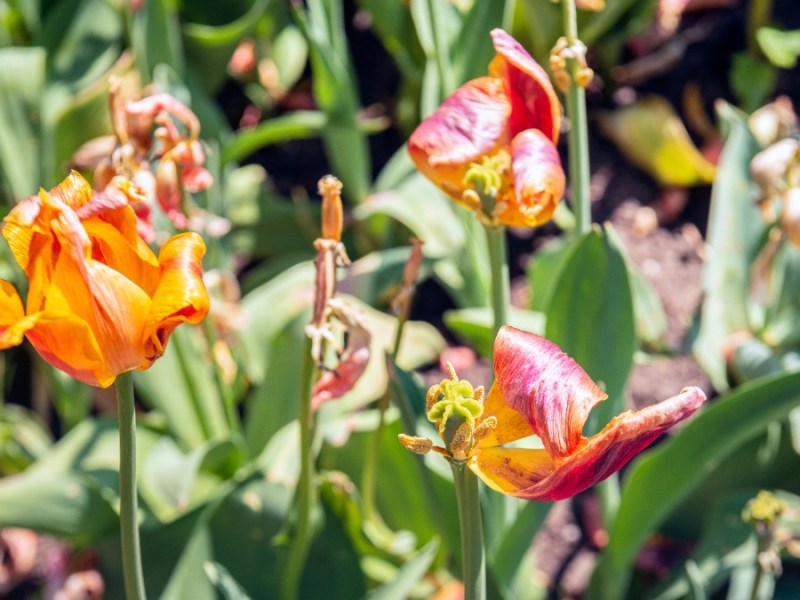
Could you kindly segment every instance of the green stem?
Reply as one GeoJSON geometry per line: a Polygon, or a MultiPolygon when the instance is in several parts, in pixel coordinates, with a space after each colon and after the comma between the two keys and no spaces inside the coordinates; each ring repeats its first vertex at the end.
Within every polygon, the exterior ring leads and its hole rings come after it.
{"type": "Polygon", "coordinates": [[[200,400],[200,394],[193,376],[191,373],[188,360],[181,335],[176,332],[172,337],[170,344],[173,348],[174,353],[180,370],[186,385],[190,401],[195,412],[205,440],[211,439],[213,429],[206,412],[203,407],[200,400]]]}
{"type": "Polygon", "coordinates": [[[487,238],[491,277],[491,300],[493,312],[493,334],[492,339],[494,339],[502,326],[508,323],[509,297],[509,271],[506,246],[506,228],[502,226],[490,226],[485,226],[487,238]]]}
{"type": "Polygon", "coordinates": [[[215,345],[218,339],[210,318],[206,318],[201,325],[212,357],[214,381],[220,398],[222,401],[229,427],[233,431],[241,433],[242,429],[240,420],[236,408],[234,395],[230,387],[225,384],[221,365],[217,361],[214,355],[215,345]]]}
{"type": "Polygon", "coordinates": [[[141,559],[137,515],[136,453],[135,414],[132,372],[118,374],[115,385],[118,409],[120,452],[119,481],[120,493],[120,520],[122,557],[125,591],[128,600],[142,600],[146,599],[141,559]]]}
{"type": "Polygon", "coordinates": [[[312,445],[314,433],[314,421],[311,406],[312,387],[316,372],[316,368],[311,352],[311,339],[306,337],[303,352],[303,360],[301,370],[301,394],[299,406],[300,448],[300,473],[295,494],[296,518],[294,529],[280,585],[280,599],[285,600],[295,600],[299,598],[301,580],[312,539],[311,515],[315,497],[313,484],[314,468],[312,456],[312,445]]]}
{"type": "Polygon", "coordinates": [[[465,591],[464,600],[486,600],[486,564],[480,508],[480,500],[478,479],[466,465],[464,461],[450,461],[455,487],[461,537],[462,563],[462,574],[465,591]]]}
{"type": "MultiPolygon", "coordinates": [[[[585,90],[577,84],[575,79],[580,66],[575,59],[570,58],[566,60],[570,78],[570,86],[566,96],[567,115],[570,123],[568,138],[569,172],[573,198],[573,209],[576,220],[576,229],[579,234],[587,233],[591,227],[590,178],[587,114],[586,109],[585,90]]],[[[568,45],[573,46],[578,42],[576,9],[574,0],[561,0],[562,8],[563,27],[568,45]]]]}
{"type": "Polygon", "coordinates": [[[747,13],[747,49],[750,54],[755,57],[759,57],[763,56],[756,35],[758,29],[768,24],[772,12],[773,0],[751,0],[747,13]]]}

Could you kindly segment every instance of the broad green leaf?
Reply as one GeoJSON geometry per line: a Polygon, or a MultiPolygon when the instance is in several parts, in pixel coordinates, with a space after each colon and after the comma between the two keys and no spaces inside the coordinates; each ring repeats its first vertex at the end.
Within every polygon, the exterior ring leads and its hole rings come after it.
{"type": "Polygon", "coordinates": [[[21,406],[13,404],[5,404],[0,407],[0,476],[12,475],[23,471],[32,463],[46,452],[52,444],[51,436],[34,413],[21,406]]]}
{"type": "Polygon", "coordinates": [[[439,546],[438,538],[434,538],[421,549],[407,562],[399,569],[394,579],[367,594],[364,600],[403,600],[409,597],[413,589],[427,573],[436,554],[439,546]]]}
{"type": "MultiPolygon", "coordinates": [[[[494,339],[493,322],[494,318],[491,308],[484,308],[472,308],[449,310],[444,313],[444,321],[447,327],[462,340],[470,344],[481,356],[490,357],[494,339]]],[[[545,328],[545,317],[544,313],[510,307],[509,312],[509,319],[508,324],[521,329],[543,335],[545,328]]]]}
{"type": "Polygon", "coordinates": [[[151,82],[156,65],[163,64],[169,65],[182,79],[184,77],[185,61],[178,14],[174,7],[176,3],[169,0],[147,0],[137,11],[132,11],[131,21],[131,45],[140,75],[145,83],[151,82]]]}
{"type": "Polygon", "coordinates": [[[586,434],[598,431],[623,410],[626,385],[636,347],[632,295],[627,269],[620,245],[611,228],[608,224],[604,230],[596,229],[584,235],[562,269],[554,289],[546,314],[546,337],[554,342],[581,365],[591,378],[604,386],[609,398],[595,407],[590,414],[584,430],[586,434]]]}
{"type": "Polygon", "coordinates": [[[426,59],[422,83],[420,115],[424,118],[431,114],[444,99],[458,87],[454,71],[450,62],[452,55],[451,49],[463,24],[463,18],[453,4],[444,0],[420,0],[411,3],[410,8],[415,29],[426,59]]]}
{"type": "Polygon", "coordinates": [[[756,39],[761,49],[773,65],[783,69],[792,69],[796,66],[798,57],[800,54],[800,29],[789,31],[785,31],[772,27],[765,26],[759,28],[756,32],[756,39]]]}
{"type": "Polygon", "coordinates": [[[666,443],[640,457],[630,468],[624,484],[618,519],[611,524],[609,544],[591,584],[592,598],[623,598],[623,590],[628,586],[634,556],[646,538],[688,494],[716,469],[717,465],[744,443],[760,433],[773,421],[780,419],[800,403],[800,373],[769,377],[745,384],[712,403],[666,443]]]}
{"type": "Polygon", "coordinates": [[[727,104],[719,104],[719,116],[728,126],[728,133],[718,168],[718,174],[713,188],[706,242],[706,258],[703,276],[704,299],[701,307],[699,331],[693,347],[694,356],[706,372],[717,390],[724,390],[728,388],[723,351],[728,336],[738,330],[751,330],[747,297],[750,286],[749,274],[752,260],[764,234],[765,226],[755,202],[757,192],[748,175],[749,162],[760,148],[747,127],[745,117],[727,104]]]}
{"type": "Polygon", "coordinates": [[[715,168],[696,148],[682,122],[668,101],[658,96],[647,96],[630,105],[598,115],[598,123],[603,134],[615,142],[627,159],[653,177],[663,186],[687,186],[711,183],[714,178],[715,168]]]}
{"type": "Polygon", "coordinates": [[[226,568],[217,562],[211,561],[207,561],[203,566],[204,573],[214,585],[225,600],[251,600],[247,594],[230,574],[226,568]]]}
{"type": "Polygon", "coordinates": [[[414,171],[392,190],[382,191],[372,194],[368,199],[354,210],[354,216],[360,220],[366,220],[375,215],[387,215],[400,222],[411,231],[413,235],[425,242],[423,249],[426,256],[434,258],[453,255],[459,252],[465,243],[465,236],[463,228],[455,212],[453,202],[444,196],[424,176],[414,171]]]}
{"type": "Polygon", "coordinates": [[[26,473],[13,477],[8,477],[0,481],[0,527],[22,527],[67,538],[78,544],[88,544],[114,533],[119,525],[119,520],[108,499],[104,496],[103,491],[90,476],[79,473],[26,473]]]}
{"type": "Polygon", "coordinates": [[[528,265],[527,272],[529,285],[531,289],[531,309],[545,312],[549,305],[563,269],[575,249],[579,245],[581,238],[577,236],[562,236],[553,239],[541,247],[533,256],[528,265]]]}
{"type": "Polygon", "coordinates": [[[216,437],[228,435],[229,429],[220,393],[213,375],[214,367],[204,349],[207,342],[202,335],[201,329],[184,326],[175,330],[164,355],[149,369],[137,375],[135,379],[136,388],[150,406],[163,413],[172,432],[184,447],[191,448],[216,437]]]}

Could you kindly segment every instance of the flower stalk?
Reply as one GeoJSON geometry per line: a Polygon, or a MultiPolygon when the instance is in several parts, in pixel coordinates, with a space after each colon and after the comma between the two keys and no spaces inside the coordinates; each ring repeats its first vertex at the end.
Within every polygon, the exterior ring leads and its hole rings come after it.
{"type": "Polygon", "coordinates": [[[465,600],[486,600],[486,563],[480,507],[480,499],[478,479],[471,470],[467,468],[465,461],[449,460],[454,480],[460,527],[462,559],[462,575],[464,584],[465,600]]]}
{"type": "Polygon", "coordinates": [[[493,331],[492,340],[496,337],[502,326],[508,323],[509,295],[510,283],[506,244],[506,227],[485,225],[489,255],[491,279],[491,299],[493,314],[493,331]]]}
{"type": "Polygon", "coordinates": [[[119,374],[115,383],[118,411],[120,450],[119,482],[120,492],[120,517],[122,557],[125,591],[128,600],[146,600],[141,558],[137,514],[135,413],[132,372],[119,374]]]}
{"type": "Polygon", "coordinates": [[[561,0],[564,35],[554,49],[550,61],[558,86],[566,93],[566,110],[569,121],[568,144],[568,162],[577,232],[581,234],[589,231],[591,227],[590,179],[587,114],[584,88],[593,76],[585,61],[586,47],[578,40],[577,18],[575,0],[561,0]]]}

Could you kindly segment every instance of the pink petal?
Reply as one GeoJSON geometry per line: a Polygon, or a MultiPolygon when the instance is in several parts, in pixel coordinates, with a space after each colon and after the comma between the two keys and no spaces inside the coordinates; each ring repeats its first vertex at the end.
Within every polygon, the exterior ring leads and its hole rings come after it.
{"type": "Polygon", "coordinates": [[[557,150],[550,140],[538,130],[532,129],[519,133],[513,140],[511,146],[511,162],[513,195],[504,199],[507,205],[499,219],[504,225],[534,227],[549,221],[563,196],[565,187],[565,176],[557,150]]]}
{"type": "Polygon", "coordinates": [[[408,144],[410,155],[420,171],[458,201],[464,188],[463,179],[468,166],[507,143],[506,128],[510,107],[502,82],[495,78],[483,77],[469,81],[451,94],[435,112],[421,123],[411,136],[408,144]]]}
{"type": "Polygon", "coordinates": [[[565,354],[553,343],[534,334],[519,330],[505,325],[497,335],[494,346],[494,371],[505,403],[525,417],[533,430],[542,440],[546,450],[556,460],[572,454],[582,442],[582,428],[590,410],[607,396],[574,360],[565,354]]]}
{"type": "Polygon", "coordinates": [[[561,118],[561,109],[557,95],[546,72],[512,36],[500,29],[494,29],[491,34],[497,55],[490,65],[490,74],[505,79],[511,104],[511,114],[509,118],[509,130],[512,137],[524,130],[533,128],[542,131],[554,144],[558,141],[561,118]]]}
{"type": "Polygon", "coordinates": [[[472,459],[477,464],[469,466],[485,479],[487,473],[494,479],[493,486],[515,496],[532,500],[555,501],[570,497],[594,485],[620,469],[636,455],[671,427],[694,413],[706,400],[705,394],[697,387],[683,389],[680,394],[637,412],[629,411],[616,417],[598,434],[590,438],[573,454],[555,462],[553,470],[544,476],[542,467],[543,457],[524,454],[520,449],[496,448],[486,452],[482,450],[472,459]],[[516,450],[516,454],[508,455],[510,450],[516,450]]]}

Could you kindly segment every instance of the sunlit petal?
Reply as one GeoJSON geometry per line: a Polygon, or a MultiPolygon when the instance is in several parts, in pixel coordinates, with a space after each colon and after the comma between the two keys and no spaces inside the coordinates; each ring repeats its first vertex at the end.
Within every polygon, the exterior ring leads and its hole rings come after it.
{"type": "Polygon", "coordinates": [[[554,470],[543,479],[513,493],[517,496],[529,499],[554,501],[570,497],[603,480],[621,468],[637,454],[671,427],[696,411],[705,402],[705,395],[699,388],[693,387],[684,390],[679,394],[660,403],[637,412],[626,412],[613,419],[601,432],[590,438],[573,454],[557,461],[554,470]]]}
{"type": "Polygon", "coordinates": [[[511,150],[512,190],[504,199],[505,209],[499,216],[499,220],[505,225],[530,227],[540,225],[550,220],[563,195],[565,186],[565,177],[558,152],[549,139],[537,130],[532,129],[521,132],[512,140],[511,150]]]}
{"type": "Polygon", "coordinates": [[[520,491],[528,489],[546,479],[552,473],[554,468],[552,460],[545,450],[539,449],[491,447],[481,449],[473,455],[468,464],[471,469],[490,487],[495,490],[506,494],[517,495],[520,491]]]}
{"type": "Polygon", "coordinates": [[[159,257],[162,272],[160,282],[153,296],[151,309],[145,326],[143,340],[145,357],[151,362],[160,357],[174,328],[181,323],[198,324],[206,315],[209,308],[209,300],[202,278],[202,257],[205,252],[205,246],[201,237],[194,233],[185,233],[173,237],[162,247],[159,257]]]}
{"type": "Polygon", "coordinates": [[[503,82],[495,78],[483,77],[466,83],[445,100],[442,105],[415,130],[410,139],[408,145],[411,156],[420,171],[458,201],[464,188],[464,177],[467,167],[473,162],[479,162],[483,156],[493,153],[499,147],[508,142],[506,134],[507,119],[510,109],[503,82]]]}
{"type": "Polygon", "coordinates": [[[497,420],[498,426],[478,442],[478,446],[485,448],[497,446],[518,440],[533,435],[533,431],[524,416],[507,405],[503,400],[499,386],[494,382],[485,400],[482,420],[494,416],[497,420]]]}
{"type": "Polygon", "coordinates": [[[33,325],[26,321],[24,312],[22,302],[15,288],[8,281],[0,280],[0,349],[5,349],[20,344],[25,333],[33,325]]]}
{"type": "Polygon", "coordinates": [[[553,343],[534,334],[505,326],[499,332],[494,344],[494,367],[498,385],[507,404],[525,417],[550,454],[557,460],[574,452],[582,440],[582,428],[592,407],[607,397],[576,362],[564,353],[553,343]]]}
{"type": "Polygon", "coordinates": [[[497,55],[490,65],[490,74],[506,80],[511,109],[509,120],[509,129],[511,137],[526,129],[538,129],[555,144],[558,140],[561,118],[561,110],[558,98],[546,72],[512,36],[500,29],[496,29],[490,32],[497,55]]]}

